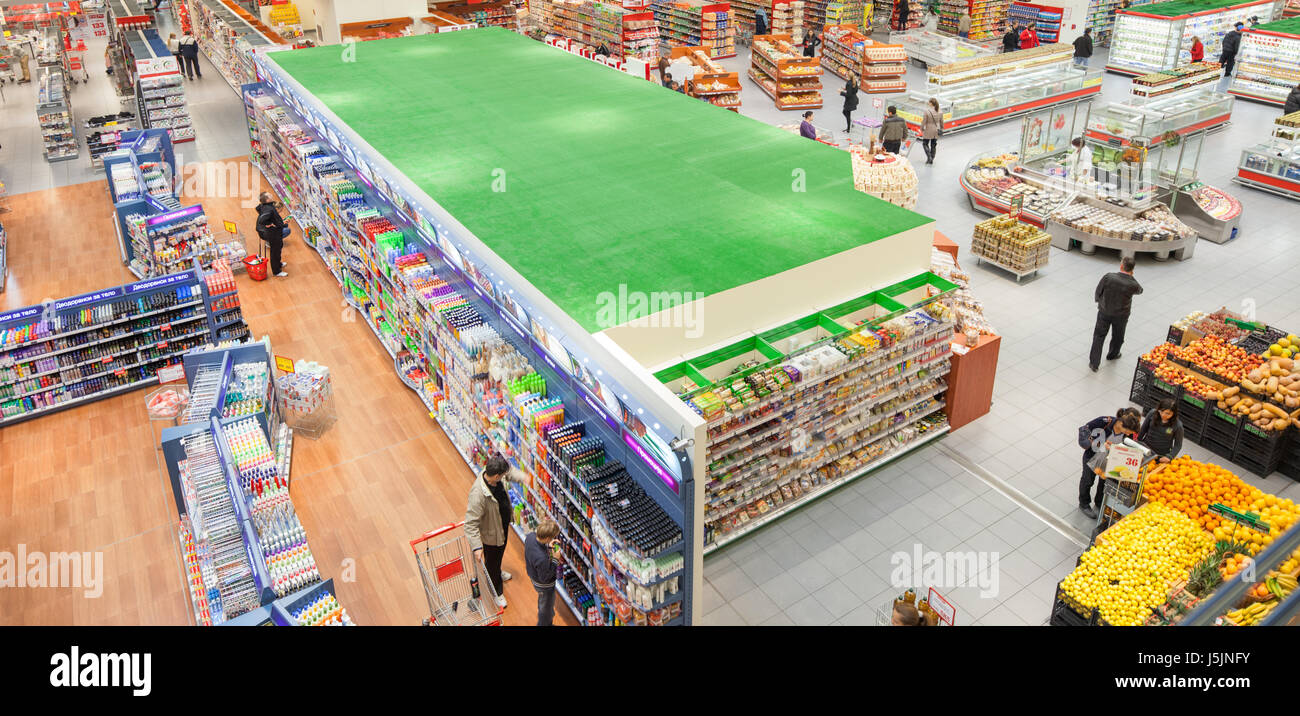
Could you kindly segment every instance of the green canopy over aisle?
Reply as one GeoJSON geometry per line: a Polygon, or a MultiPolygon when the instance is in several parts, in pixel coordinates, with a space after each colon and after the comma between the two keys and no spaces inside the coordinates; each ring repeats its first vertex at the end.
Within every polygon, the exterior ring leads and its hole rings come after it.
{"type": "Polygon", "coordinates": [[[270,53],[271,58],[412,181],[589,332],[599,332],[598,296],[605,291],[694,292],[711,295],[926,224],[930,219],[854,190],[849,153],[734,114],[506,30],[491,28],[358,43],[349,50],[329,47],[270,53]]]}

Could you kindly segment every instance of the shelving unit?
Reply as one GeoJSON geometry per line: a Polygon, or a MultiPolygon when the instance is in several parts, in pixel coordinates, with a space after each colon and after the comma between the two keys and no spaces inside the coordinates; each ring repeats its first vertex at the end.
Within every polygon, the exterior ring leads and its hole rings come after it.
{"type": "Polygon", "coordinates": [[[804,17],[805,37],[809,33],[818,31],[826,25],[851,25],[865,33],[870,33],[872,28],[872,2],[864,2],[860,0],[850,0],[846,2],[839,2],[835,0],[807,0],[804,9],[804,17]]]}
{"type": "Polygon", "coordinates": [[[1259,0],[1244,3],[1233,0],[1206,0],[1195,4],[1182,0],[1143,5],[1140,10],[1124,9],[1116,11],[1111,47],[1106,69],[1120,74],[1139,75],[1173,69],[1190,61],[1191,37],[1198,36],[1202,40],[1206,60],[1215,61],[1220,56],[1222,37],[1238,22],[1246,22],[1251,16],[1272,17],[1280,10],[1283,0],[1259,0]]]}
{"type": "Polygon", "coordinates": [[[1300,199],[1300,111],[1275,119],[1270,138],[1242,151],[1234,182],[1294,199],[1300,199]]]}
{"type": "Polygon", "coordinates": [[[1010,22],[1026,25],[1031,22],[1036,24],[1036,34],[1040,43],[1045,44],[1060,42],[1063,12],[1063,8],[1059,6],[1042,5],[1025,2],[1012,2],[1008,7],[1006,18],[1010,22]]]}
{"type": "Polygon", "coordinates": [[[287,43],[268,27],[229,0],[172,0],[187,3],[194,34],[202,51],[236,92],[245,84],[255,82],[256,76],[250,56],[256,50],[287,43]]]}
{"type": "Polygon", "coordinates": [[[431,13],[437,12],[448,13],[458,18],[464,23],[474,23],[481,27],[495,26],[513,30],[519,25],[515,4],[509,0],[501,0],[479,3],[471,3],[458,0],[451,2],[430,2],[428,8],[431,13]]]}
{"type": "Polygon", "coordinates": [[[756,29],[755,25],[756,9],[762,5],[768,17],[768,34],[787,34],[794,45],[802,45],[804,37],[805,13],[805,0],[731,0],[732,16],[738,29],[738,34],[751,42],[756,29]]]}
{"type": "Polygon", "coordinates": [[[155,29],[122,31],[129,51],[128,58],[134,65],[137,112],[144,127],[168,130],[172,143],[194,141],[195,133],[186,98],[183,75],[176,59],[170,52],[155,29]]]}
{"type": "Polygon", "coordinates": [[[652,10],[628,10],[618,5],[592,0],[539,0],[541,25],[545,32],[589,45],[594,49],[603,43],[615,57],[634,57],[649,61],[656,60],[659,54],[660,32],[652,10]]]}
{"type": "Polygon", "coordinates": [[[957,35],[960,15],[963,8],[970,13],[971,23],[967,39],[974,41],[989,40],[999,40],[1002,34],[1002,24],[1007,18],[1010,0],[941,0],[937,30],[950,35],[957,35]]]}
{"type": "Polygon", "coordinates": [[[1243,31],[1241,44],[1236,64],[1236,73],[1228,90],[1231,94],[1244,98],[1279,105],[1285,104],[1287,95],[1300,81],[1300,18],[1290,18],[1277,22],[1262,24],[1243,31]]]}
{"type": "Polygon", "coordinates": [[[754,37],[751,49],[751,65],[748,75],[760,88],[772,98],[778,109],[787,110],[818,108],[822,106],[821,66],[817,58],[807,58],[797,51],[789,35],[772,34],[754,37]]]}
{"type": "Polygon", "coordinates": [[[72,107],[67,92],[64,72],[58,67],[41,67],[36,70],[35,81],[37,90],[36,111],[43,142],[43,154],[48,163],[74,159],[80,154],[72,107]]]}
{"type": "Polygon", "coordinates": [[[855,25],[829,25],[824,28],[820,59],[821,68],[843,79],[847,79],[849,72],[862,76],[862,49],[870,40],[858,31],[855,25]]]}
{"type": "Polygon", "coordinates": [[[671,50],[670,58],[674,60],[681,58],[691,63],[695,68],[694,76],[687,82],[687,95],[704,98],[716,106],[738,112],[741,104],[741,87],[738,73],[729,71],[709,58],[705,47],[678,47],[671,50]]]}
{"type": "MultiPolygon", "coordinates": [[[[899,31],[898,23],[898,0],[879,0],[872,5],[874,27],[889,31],[899,31]]],[[[908,22],[902,31],[921,27],[922,23],[924,4],[920,2],[909,2],[908,22]]]]}
{"type": "Polygon", "coordinates": [[[49,305],[30,306],[0,315],[0,427],[157,383],[157,370],[180,363],[183,353],[207,343],[216,332],[211,316],[212,298],[198,272],[191,270],[57,301],[49,305]]]}
{"type": "Polygon", "coordinates": [[[869,41],[862,47],[862,67],[860,75],[860,87],[862,91],[873,94],[882,93],[893,93],[905,91],[907,87],[905,78],[907,57],[904,47],[900,44],[886,44],[869,41]]]}
{"type": "Polygon", "coordinates": [[[735,57],[735,35],[736,29],[729,3],[709,3],[702,0],[692,0],[688,2],[655,2],[652,6],[660,34],[661,55],[680,47],[700,47],[711,59],[735,57]]]}
{"type": "Polygon", "coordinates": [[[895,101],[899,114],[915,129],[919,130],[924,109],[932,96],[939,101],[945,131],[952,132],[1013,118],[1045,107],[1089,100],[1101,92],[1101,71],[1087,71],[1073,66],[1073,50],[1071,46],[1058,43],[1025,50],[982,57],[928,68],[926,92],[913,92],[895,101]]]}
{"type": "Polygon", "coordinates": [[[0,224],[0,293],[3,293],[5,286],[7,275],[6,253],[7,249],[7,235],[3,224],[0,224]]]}

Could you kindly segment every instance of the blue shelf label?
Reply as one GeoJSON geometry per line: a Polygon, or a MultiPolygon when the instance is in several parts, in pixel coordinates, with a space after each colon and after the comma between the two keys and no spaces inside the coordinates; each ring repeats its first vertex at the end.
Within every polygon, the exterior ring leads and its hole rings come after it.
{"type": "Polygon", "coordinates": [[[121,288],[113,288],[55,302],[54,309],[58,311],[88,304],[120,296],[122,293],[121,288]]]}
{"type": "Polygon", "coordinates": [[[623,435],[624,442],[631,448],[674,493],[678,493],[678,482],[666,469],[643,448],[637,437],[625,429],[623,435]]]}
{"type": "Polygon", "coordinates": [[[522,340],[529,340],[529,338],[522,328],[515,323],[503,310],[498,307],[496,310],[505,324],[519,336],[522,340]]]}
{"type": "Polygon", "coordinates": [[[39,305],[24,308],[0,315],[0,324],[21,319],[28,319],[40,315],[44,307],[39,305]]]}
{"type": "Polygon", "coordinates": [[[609,426],[613,430],[617,432],[621,429],[618,422],[597,400],[593,399],[585,389],[578,387],[579,393],[583,399],[592,409],[596,411],[609,426]]]}
{"type": "Polygon", "coordinates": [[[125,292],[129,294],[187,282],[194,280],[194,274],[191,270],[183,273],[173,274],[157,278],[128,285],[125,292]]]}
{"type": "Polygon", "coordinates": [[[150,227],[180,219],[186,218],[203,213],[202,205],[195,205],[155,216],[146,220],[146,225],[150,227]]]}

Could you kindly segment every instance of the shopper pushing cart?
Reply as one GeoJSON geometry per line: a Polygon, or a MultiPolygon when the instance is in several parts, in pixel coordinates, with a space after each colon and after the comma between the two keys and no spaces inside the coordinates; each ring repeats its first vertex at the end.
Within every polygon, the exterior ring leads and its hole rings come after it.
{"type": "Polygon", "coordinates": [[[424,624],[432,626],[500,626],[503,609],[496,606],[497,594],[482,562],[476,558],[465,534],[463,521],[435,529],[410,542],[417,563],[431,614],[424,624]]]}

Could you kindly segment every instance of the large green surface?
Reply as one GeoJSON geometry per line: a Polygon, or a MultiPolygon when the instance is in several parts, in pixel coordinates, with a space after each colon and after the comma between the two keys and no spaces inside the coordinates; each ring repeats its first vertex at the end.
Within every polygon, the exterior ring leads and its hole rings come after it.
{"type": "Polygon", "coordinates": [[[1270,31],[1272,32],[1296,35],[1300,35],[1300,15],[1274,22],[1256,25],[1253,29],[1270,31]]]}
{"type": "MultiPolygon", "coordinates": [[[[1242,4],[1244,0],[1173,0],[1169,2],[1133,5],[1126,9],[1136,12],[1165,17],[1175,17],[1220,9],[1242,4]]],[[[1261,11],[1267,9],[1261,5],[1261,11]]]]}
{"type": "MultiPolygon", "coordinates": [[[[602,66],[512,32],[491,28],[358,43],[354,62],[343,62],[338,46],[272,53],[271,58],[445,209],[588,331],[599,332],[597,296],[606,291],[699,292],[709,296],[921,225],[931,220],[854,190],[849,154],[602,66]],[[504,191],[494,191],[494,179],[504,178],[504,191]]],[[[823,111],[817,123],[838,127],[838,111],[823,111]]]]}

